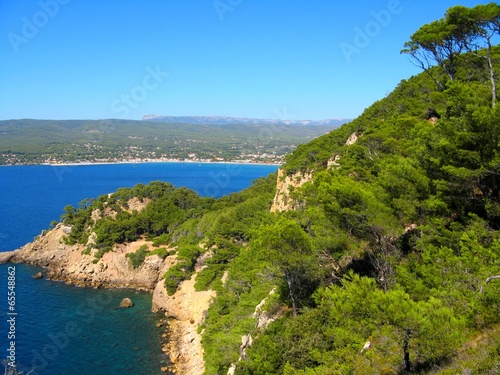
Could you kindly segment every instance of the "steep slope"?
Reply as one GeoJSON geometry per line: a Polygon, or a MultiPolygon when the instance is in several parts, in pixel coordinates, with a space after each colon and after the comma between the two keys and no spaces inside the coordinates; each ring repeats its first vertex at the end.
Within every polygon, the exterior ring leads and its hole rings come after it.
{"type": "Polygon", "coordinates": [[[500,109],[492,108],[486,71],[472,75],[466,66],[456,74],[462,79],[447,81],[443,90],[425,73],[404,81],[387,97],[375,103],[360,117],[332,132],[298,148],[288,156],[278,175],[277,189],[271,209],[275,214],[264,218],[258,230],[252,232],[248,242],[226,268],[229,276],[224,284],[217,284],[218,294],[205,322],[204,341],[208,374],[229,372],[238,374],[373,373],[399,374],[406,369],[421,373],[445,372],[449,360],[462,371],[494,372],[498,365],[487,353],[497,352],[500,299],[500,282],[486,282],[488,277],[500,274],[499,192],[500,184],[500,109]],[[481,347],[478,363],[460,361],[461,349],[478,336],[481,331],[489,345],[481,347]],[[254,314],[256,307],[276,285],[278,293],[264,307],[271,319],[282,317],[263,330],[254,314]],[[250,334],[252,344],[242,344],[250,334]]]}

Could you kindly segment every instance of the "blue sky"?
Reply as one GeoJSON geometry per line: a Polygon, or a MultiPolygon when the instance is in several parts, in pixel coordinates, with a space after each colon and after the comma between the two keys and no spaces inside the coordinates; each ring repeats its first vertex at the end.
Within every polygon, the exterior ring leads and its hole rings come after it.
{"type": "Polygon", "coordinates": [[[405,41],[421,26],[443,16],[447,8],[456,5],[472,6],[490,1],[408,0],[371,1],[299,0],[288,1],[237,0],[0,0],[0,120],[22,118],[57,119],[96,119],[111,118],[140,119],[143,114],[174,115],[208,115],[292,119],[352,118],[361,114],[366,107],[388,94],[400,81],[420,72],[400,51],[405,41]]]}

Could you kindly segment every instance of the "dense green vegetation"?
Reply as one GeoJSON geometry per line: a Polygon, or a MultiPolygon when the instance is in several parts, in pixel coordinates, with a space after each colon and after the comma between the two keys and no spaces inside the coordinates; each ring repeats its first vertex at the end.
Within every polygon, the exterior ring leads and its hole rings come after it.
{"type": "Polygon", "coordinates": [[[147,121],[107,120],[66,120],[62,121],[25,119],[0,121],[0,165],[11,164],[106,162],[114,162],[144,160],[161,160],[176,159],[226,161],[282,162],[284,155],[295,149],[297,145],[329,132],[334,127],[320,125],[306,126],[281,124],[277,125],[247,125],[243,124],[223,125],[178,124],[147,121]]]}
{"type": "MultiPolygon", "coordinates": [[[[454,57],[452,76],[446,60],[399,84],[391,94],[369,107],[358,119],[295,150],[282,168],[288,175],[311,172],[314,179],[290,193],[295,209],[274,214],[269,211],[275,192],[276,174],[256,181],[250,189],[218,199],[201,198],[187,190],[160,183],[125,190],[77,208],[68,207],[63,219],[75,229],[67,240],[87,242],[93,208],[103,204],[119,208],[135,194],[152,201],[141,213],[122,213],[95,223],[98,246],[148,236],[158,243],[176,245],[180,263],[165,275],[169,292],[191,274],[203,254],[206,266],[197,276],[197,288],[217,290],[217,295],[202,326],[207,374],[226,374],[232,364],[236,374],[498,374],[500,370],[500,281],[489,277],[500,274],[500,109],[492,96],[490,60],[496,73],[499,69],[500,48],[492,46],[488,58],[466,48],[454,57]],[[252,344],[240,349],[242,336],[252,335],[252,344]],[[345,144],[353,133],[359,137],[355,143],[345,144]]],[[[456,10],[451,9],[443,21],[447,30],[457,30],[456,10]]],[[[463,30],[452,35],[452,42],[460,41],[458,35],[473,37],[463,30]]],[[[473,27],[484,25],[471,16],[473,27]]],[[[417,32],[414,42],[422,42],[417,32]]]]}

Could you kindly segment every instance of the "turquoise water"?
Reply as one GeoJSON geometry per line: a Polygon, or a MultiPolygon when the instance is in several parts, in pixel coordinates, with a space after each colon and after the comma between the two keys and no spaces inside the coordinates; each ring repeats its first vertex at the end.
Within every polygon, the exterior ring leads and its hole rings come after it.
{"type": "MultiPolygon", "coordinates": [[[[44,279],[36,280],[31,277],[38,269],[25,265],[0,265],[2,295],[6,296],[7,274],[8,267],[15,267],[16,276],[15,339],[9,340],[4,336],[0,341],[6,353],[11,341],[15,342],[17,368],[26,372],[34,368],[36,374],[58,374],[62,375],[89,374],[160,374],[159,368],[168,364],[168,359],[161,351],[160,335],[162,331],[155,326],[162,315],[150,313],[151,295],[127,290],[96,290],[88,288],[76,288],[60,282],[52,282],[44,279]],[[131,298],[135,304],[134,308],[124,309],[119,308],[119,303],[125,297],[131,298]]],[[[13,317],[3,313],[4,323],[13,317]]],[[[2,298],[2,311],[7,305],[6,298],[2,298]]],[[[10,331],[10,323],[7,328],[2,326],[2,332],[10,331]]]]}
{"type": "MultiPolygon", "coordinates": [[[[79,288],[43,279],[35,281],[32,277],[39,269],[25,265],[0,265],[0,348],[3,358],[7,357],[13,340],[17,368],[26,371],[34,369],[33,375],[126,374],[161,374],[160,368],[168,364],[168,359],[161,351],[160,336],[164,330],[155,326],[161,315],[151,313],[151,295],[128,290],[98,290],[87,288],[79,288]],[[15,282],[15,304],[13,312],[9,310],[9,269],[11,283],[15,282]],[[130,309],[121,309],[117,307],[124,297],[130,297],[136,305],[130,309]],[[10,339],[9,334],[14,334],[16,338],[10,339]]],[[[0,167],[0,252],[17,248],[30,241],[53,221],[58,219],[66,204],[76,204],[84,198],[89,198],[115,191],[118,187],[130,187],[136,184],[159,180],[170,182],[177,186],[186,186],[203,195],[220,196],[244,189],[255,179],[275,171],[277,166],[258,166],[218,164],[172,163],[149,163],[143,164],[98,165],[57,167],[45,166],[28,166],[0,167]]]]}

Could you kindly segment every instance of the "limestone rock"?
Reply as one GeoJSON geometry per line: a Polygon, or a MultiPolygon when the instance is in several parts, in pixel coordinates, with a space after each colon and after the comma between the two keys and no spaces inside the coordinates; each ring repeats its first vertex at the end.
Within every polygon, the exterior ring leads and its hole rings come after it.
{"type": "Polygon", "coordinates": [[[43,277],[43,276],[42,272],[38,272],[32,276],[34,277],[32,278],[37,279],[42,279],[43,277]]]}
{"type": "Polygon", "coordinates": [[[353,133],[348,139],[345,144],[348,145],[348,146],[356,143],[359,137],[357,133],[353,133]]]}
{"type": "Polygon", "coordinates": [[[299,171],[292,175],[286,176],[284,171],[280,168],[278,171],[278,176],[276,188],[276,194],[271,208],[271,212],[283,212],[298,208],[296,207],[296,204],[290,196],[291,191],[293,191],[308,182],[312,181],[312,173],[303,173],[299,171]]]}
{"type": "Polygon", "coordinates": [[[228,375],[234,375],[236,370],[236,366],[232,363],[229,368],[227,374],[228,375]]]}
{"type": "Polygon", "coordinates": [[[61,225],[60,227],[63,232],[63,233],[68,234],[70,234],[72,229],[72,227],[71,226],[67,226],[61,225]]]}
{"type": "Polygon", "coordinates": [[[182,282],[177,291],[173,296],[168,296],[164,286],[163,280],[158,283],[153,294],[153,306],[160,310],[165,312],[166,316],[174,318],[168,321],[169,326],[168,330],[169,334],[168,352],[177,374],[192,375],[204,374],[203,348],[201,344],[201,333],[198,332],[198,327],[204,317],[204,313],[208,308],[212,299],[215,295],[215,291],[196,291],[194,287],[197,274],[194,274],[191,278],[182,282]]]}
{"type": "Polygon", "coordinates": [[[134,306],[134,305],[133,301],[129,298],[124,298],[120,303],[120,307],[123,308],[129,308],[134,306]]]}
{"type": "Polygon", "coordinates": [[[335,155],[335,156],[328,160],[327,164],[327,168],[330,169],[336,169],[340,167],[340,163],[337,162],[340,160],[340,155],[335,155]]]}
{"type": "Polygon", "coordinates": [[[142,239],[129,243],[117,245],[109,252],[105,254],[98,262],[94,263],[94,253],[88,254],[84,252],[86,245],[66,245],[63,240],[66,235],[64,227],[60,222],[55,228],[49,231],[43,236],[39,236],[32,242],[13,252],[4,255],[0,253],[0,261],[6,261],[21,262],[46,268],[45,277],[49,279],[62,281],[79,286],[102,287],[125,287],[152,292],[164,271],[164,267],[169,257],[165,261],[156,255],[147,257],[143,265],[137,269],[130,267],[126,254],[133,252],[145,244],[149,245],[150,241],[142,239]]]}
{"type": "Polygon", "coordinates": [[[15,251],[4,252],[0,252],[0,264],[3,264],[8,262],[17,255],[18,251],[19,250],[15,250],[15,251]]]}

